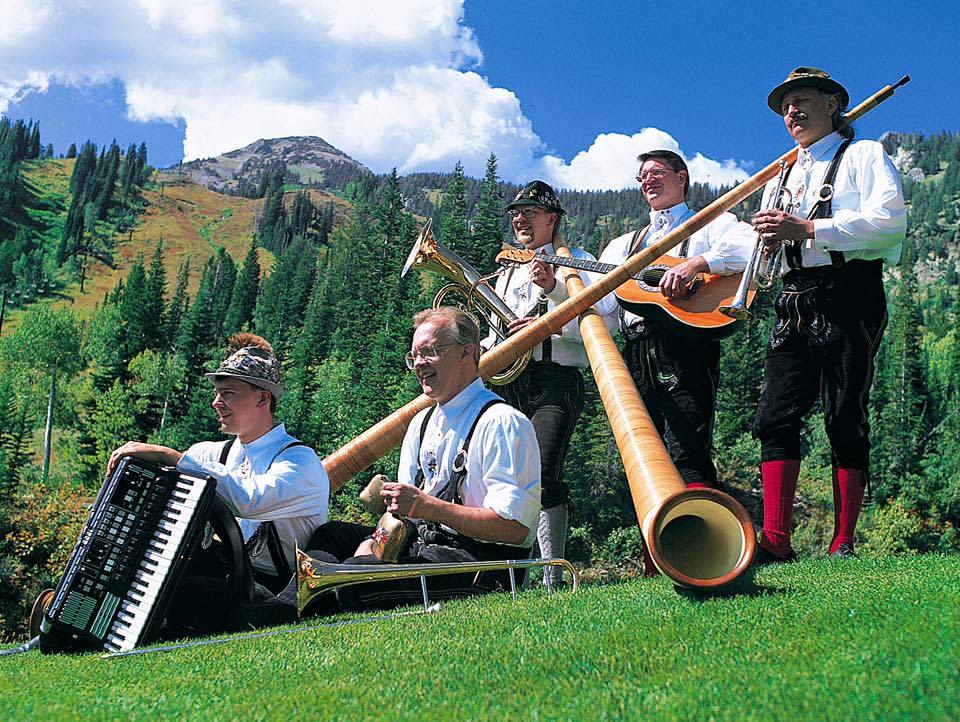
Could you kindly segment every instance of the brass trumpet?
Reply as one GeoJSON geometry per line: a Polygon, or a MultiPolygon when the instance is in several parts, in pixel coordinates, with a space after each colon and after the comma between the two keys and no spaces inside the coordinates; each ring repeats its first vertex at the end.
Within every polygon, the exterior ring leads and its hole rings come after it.
{"type": "MultiPolygon", "coordinates": [[[[425,577],[449,574],[475,573],[478,577],[483,572],[507,570],[509,576],[512,596],[516,598],[517,588],[514,571],[518,569],[527,569],[536,567],[559,566],[571,574],[571,592],[579,589],[579,574],[570,562],[561,558],[548,558],[517,560],[387,565],[351,565],[327,563],[316,560],[297,547],[296,551],[297,569],[297,607],[299,616],[317,595],[342,587],[369,582],[404,579],[420,577],[424,608],[429,609],[429,600],[425,577]]],[[[549,575],[545,575],[548,592],[552,592],[549,575]]]]}
{"type": "MultiPolygon", "coordinates": [[[[730,304],[718,307],[721,313],[741,321],[749,321],[753,315],[749,307],[751,299],[749,292],[754,284],[759,291],[766,291],[773,287],[779,275],[782,255],[782,242],[766,248],[759,234],[746,267],[743,272],[736,294],[730,304]]],[[[769,207],[793,213],[792,193],[784,185],[790,166],[784,159],[779,161],[780,172],[775,190],[770,198],[769,207]]]]}
{"type": "MultiPolygon", "coordinates": [[[[497,294],[489,281],[501,273],[502,269],[483,277],[465,260],[436,241],[432,234],[432,220],[428,220],[419,235],[404,265],[401,276],[405,276],[412,268],[433,272],[452,280],[438,291],[433,302],[434,308],[446,305],[455,305],[474,317],[478,327],[483,328],[483,321],[494,317],[505,326],[518,317],[497,294]],[[462,297],[462,301],[456,300],[457,295],[462,297]]],[[[487,381],[494,385],[506,385],[522,373],[532,356],[533,351],[529,350],[504,370],[489,377],[487,381]]],[[[500,343],[506,338],[506,333],[493,322],[488,324],[500,343]]]]}

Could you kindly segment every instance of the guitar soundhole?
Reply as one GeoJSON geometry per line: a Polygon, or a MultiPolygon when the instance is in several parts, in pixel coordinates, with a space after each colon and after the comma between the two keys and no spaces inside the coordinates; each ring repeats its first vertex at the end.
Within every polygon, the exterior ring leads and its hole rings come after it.
{"type": "Polygon", "coordinates": [[[642,270],[636,278],[638,285],[645,290],[649,292],[659,292],[659,284],[663,276],[669,268],[665,265],[659,265],[655,266],[649,266],[642,270]]]}
{"type": "MultiPolygon", "coordinates": [[[[644,291],[659,293],[659,284],[669,267],[665,265],[657,265],[655,266],[648,266],[635,277],[637,283],[644,291]]],[[[702,276],[698,275],[690,288],[684,296],[684,298],[688,298],[697,292],[704,282],[702,276]]]]}

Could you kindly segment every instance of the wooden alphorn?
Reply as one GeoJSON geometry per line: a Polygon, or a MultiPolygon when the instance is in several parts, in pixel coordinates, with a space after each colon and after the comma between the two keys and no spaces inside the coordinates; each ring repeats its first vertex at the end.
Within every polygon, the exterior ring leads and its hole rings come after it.
{"type": "MultiPolygon", "coordinates": [[[[656,242],[634,255],[619,267],[492,349],[481,356],[480,373],[484,379],[504,369],[528,350],[562,328],[567,322],[588,310],[591,306],[661,255],[751,195],[779,173],[781,161],[793,165],[797,156],[797,149],[793,148],[757,173],[713,202],[656,242]]],[[[416,413],[432,403],[428,397],[421,395],[368,429],[323,460],[333,491],[400,444],[409,422],[416,413]]],[[[848,113],[846,117],[852,122],[892,95],[896,89],[910,80],[905,76],[895,84],[886,86],[848,113]]]]}
{"type": "MultiPolygon", "coordinates": [[[[580,332],[612,431],[622,458],[637,518],[650,555],[661,572],[681,586],[703,589],[722,587],[740,577],[752,561],[756,545],[756,535],[748,514],[732,497],[713,489],[687,489],[668,453],[642,401],[621,354],[603,320],[592,308],[579,318],[580,332]]],[[[584,293],[584,283],[576,271],[563,267],[561,272],[570,297],[584,293]]],[[[571,257],[567,247],[556,245],[556,255],[571,257]]]]}

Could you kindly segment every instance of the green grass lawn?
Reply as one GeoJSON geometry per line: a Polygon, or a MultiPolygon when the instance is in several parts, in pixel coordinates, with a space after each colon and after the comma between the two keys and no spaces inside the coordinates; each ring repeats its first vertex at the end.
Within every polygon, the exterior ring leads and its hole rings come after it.
{"type": "Polygon", "coordinates": [[[818,560],[761,569],[752,584],[720,596],[704,597],[678,591],[664,578],[583,587],[577,594],[524,592],[515,603],[506,594],[444,604],[439,614],[312,630],[213,646],[118,659],[43,656],[37,652],[0,659],[0,709],[5,719],[65,718],[310,719],[742,719],[960,719],[960,557],[922,556],[857,560],[818,560]]]}

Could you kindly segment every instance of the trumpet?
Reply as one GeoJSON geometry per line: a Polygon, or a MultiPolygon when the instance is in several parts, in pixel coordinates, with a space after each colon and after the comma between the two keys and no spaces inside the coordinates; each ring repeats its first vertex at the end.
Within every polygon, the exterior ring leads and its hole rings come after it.
{"type": "MultiPolygon", "coordinates": [[[[490,328],[498,339],[497,343],[506,339],[506,334],[500,327],[501,322],[504,328],[517,317],[491,286],[490,281],[501,273],[502,269],[483,277],[465,260],[435,240],[431,232],[432,220],[428,220],[420,233],[409,254],[401,273],[403,277],[413,268],[434,272],[452,280],[438,291],[433,302],[434,308],[446,305],[456,305],[473,317],[479,327],[483,328],[482,320],[495,318],[500,323],[489,323],[490,328]]],[[[532,348],[505,369],[487,378],[492,385],[504,385],[510,383],[524,371],[532,356],[532,348]]]]}
{"type": "MultiPolygon", "coordinates": [[[[517,560],[386,565],[352,565],[321,562],[297,548],[295,552],[297,563],[297,605],[298,615],[302,615],[307,606],[320,594],[346,586],[370,582],[413,578],[420,577],[424,609],[428,610],[430,605],[426,581],[427,576],[454,574],[475,573],[477,577],[484,572],[495,571],[508,571],[511,595],[515,600],[517,593],[515,570],[539,567],[556,566],[568,571],[571,576],[571,592],[579,589],[579,574],[570,562],[561,558],[545,558],[517,560]]],[[[548,592],[552,591],[549,575],[544,576],[548,592]]]]}
{"type": "MultiPolygon", "coordinates": [[[[766,246],[758,234],[755,245],[743,274],[736,293],[730,304],[720,306],[719,310],[726,315],[741,321],[748,321],[752,316],[749,306],[752,299],[750,292],[752,285],[761,291],[769,290],[776,283],[780,270],[783,242],[766,246]]],[[[770,197],[769,208],[792,213],[794,209],[792,193],[784,186],[791,165],[783,158],[779,163],[780,171],[775,189],[770,197]]]]}

